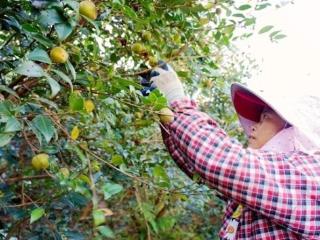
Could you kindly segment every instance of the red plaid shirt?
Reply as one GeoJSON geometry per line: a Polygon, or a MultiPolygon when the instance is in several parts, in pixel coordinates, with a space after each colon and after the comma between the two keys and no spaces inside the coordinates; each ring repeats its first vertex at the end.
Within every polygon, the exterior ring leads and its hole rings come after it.
{"type": "Polygon", "coordinates": [[[172,102],[171,106],[175,114],[175,121],[165,126],[166,130],[162,129],[164,141],[172,157],[180,168],[191,177],[197,172],[207,184],[229,199],[223,225],[220,234],[220,238],[224,236],[227,223],[235,209],[240,204],[244,205],[244,210],[239,220],[239,224],[235,239],[277,239],[320,239],[320,155],[310,155],[297,151],[286,153],[276,153],[250,149],[246,149],[238,142],[230,137],[217,125],[216,121],[204,113],[199,111],[194,100],[184,99],[172,102]]]}

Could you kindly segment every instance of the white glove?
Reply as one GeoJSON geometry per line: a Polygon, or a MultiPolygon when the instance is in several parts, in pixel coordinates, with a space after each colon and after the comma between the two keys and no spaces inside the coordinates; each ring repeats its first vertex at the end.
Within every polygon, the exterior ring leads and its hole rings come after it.
{"type": "Polygon", "coordinates": [[[152,83],[151,87],[152,86],[157,87],[166,97],[169,103],[175,100],[177,100],[181,99],[185,97],[185,95],[182,84],[176,73],[169,64],[163,62],[158,66],[161,66],[154,69],[151,74],[152,76],[150,80],[152,83]]]}

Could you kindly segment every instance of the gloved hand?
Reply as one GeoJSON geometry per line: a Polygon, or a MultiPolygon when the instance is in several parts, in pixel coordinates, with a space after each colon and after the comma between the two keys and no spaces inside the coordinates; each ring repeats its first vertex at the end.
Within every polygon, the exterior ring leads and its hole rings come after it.
{"type": "Polygon", "coordinates": [[[149,83],[148,87],[142,90],[143,95],[145,93],[147,94],[153,90],[153,89],[158,88],[166,97],[169,103],[175,100],[181,99],[181,98],[185,97],[185,95],[182,84],[176,73],[172,68],[171,66],[162,61],[159,61],[158,67],[151,71],[148,77],[150,77],[150,81],[149,82],[147,78],[142,78],[141,84],[143,85],[149,83]]]}

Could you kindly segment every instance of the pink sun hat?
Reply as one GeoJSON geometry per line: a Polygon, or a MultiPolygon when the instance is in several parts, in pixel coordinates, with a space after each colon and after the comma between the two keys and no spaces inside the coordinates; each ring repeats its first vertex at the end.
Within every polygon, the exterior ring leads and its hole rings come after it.
{"type": "Polygon", "coordinates": [[[307,152],[320,151],[320,94],[308,93],[304,91],[292,93],[287,89],[286,93],[279,91],[251,88],[239,83],[233,83],[231,86],[231,95],[232,101],[240,122],[247,136],[249,136],[252,126],[259,121],[260,115],[264,108],[267,106],[274,110],[277,114],[291,125],[291,127],[282,130],[276,135],[266,144],[269,150],[271,145],[273,150],[287,151],[292,150],[299,150],[307,152]]]}

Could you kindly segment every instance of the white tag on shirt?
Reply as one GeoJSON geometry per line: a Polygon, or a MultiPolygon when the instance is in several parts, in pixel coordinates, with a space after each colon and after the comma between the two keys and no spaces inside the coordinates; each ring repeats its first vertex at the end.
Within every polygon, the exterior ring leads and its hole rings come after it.
{"type": "Polygon", "coordinates": [[[239,221],[235,219],[231,219],[229,222],[229,223],[226,229],[225,234],[223,238],[225,240],[234,240],[236,235],[237,230],[239,223],[239,221]]]}

